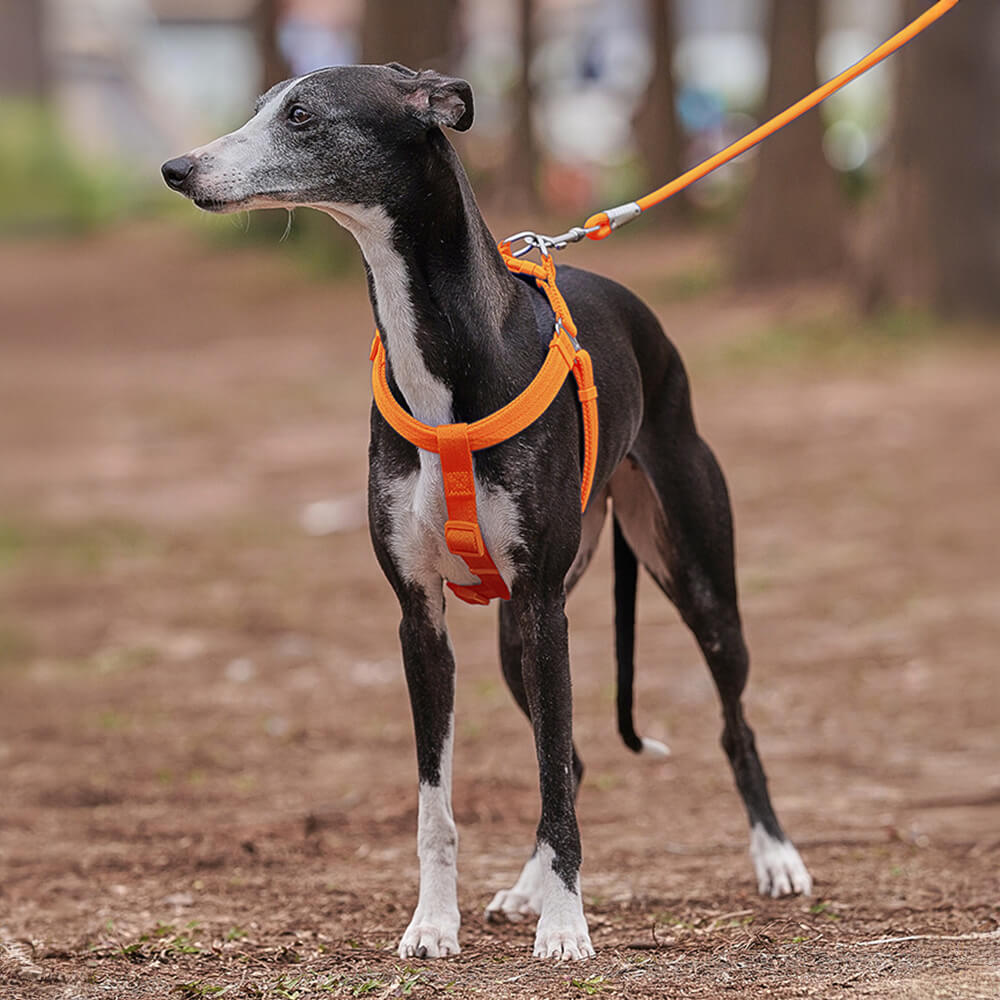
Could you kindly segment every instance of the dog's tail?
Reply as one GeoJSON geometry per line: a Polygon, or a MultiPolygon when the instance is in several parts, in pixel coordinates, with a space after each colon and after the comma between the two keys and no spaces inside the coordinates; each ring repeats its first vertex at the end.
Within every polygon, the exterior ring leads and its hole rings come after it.
{"type": "Polygon", "coordinates": [[[645,754],[652,757],[666,757],[670,749],[659,741],[638,736],[635,730],[633,714],[634,702],[634,660],[635,616],[638,575],[638,562],[621,529],[618,520],[613,518],[614,536],[613,551],[615,615],[615,643],[617,666],[617,712],[619,733],[627,747],[637,754],[645,754]]]}

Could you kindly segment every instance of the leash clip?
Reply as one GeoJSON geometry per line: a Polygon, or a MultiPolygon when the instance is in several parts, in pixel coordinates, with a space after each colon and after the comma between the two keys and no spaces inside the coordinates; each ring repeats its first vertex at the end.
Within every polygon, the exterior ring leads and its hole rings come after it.
{"type": "Polygon", "coordinates": [[[546,257],[551,256],[551,251],[563,249],[570,244],[579,242],[601,227],[574,226],[564,233],[554,236],[539,234],[533,231],[523,231],[508,237],[502,242],[510,246],[512,256],[520,258],[537,249],[541,256],[546,257]],[[513,245],[521,241],[524,245],[515,250],[513,245]]]}
{"type": "Polygon", "coordinates": [[[557,334],[560,332],[564,333],[572,345],[575,352],[579,352],[581,349],[581,345],[576,336],[567,330],[563,322],[562,318],[557,316],[555,322],[555,329],[557,334]]]}

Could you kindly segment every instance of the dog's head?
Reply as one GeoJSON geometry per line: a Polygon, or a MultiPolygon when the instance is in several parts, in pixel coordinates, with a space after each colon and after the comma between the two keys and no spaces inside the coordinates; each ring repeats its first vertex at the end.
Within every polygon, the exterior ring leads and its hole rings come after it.
{"type": "Polygon", "coordinates": [[[387,205],[408,188],[406,171],[424,156],[432,135],[444,126],[462,131],[471,127],[473,116],[472,92],[468,83],[430,71],[417,72],[396,64],[329,68],[277,84],[259,99],[253,117],[241,128],[163,164],[162,173],[168,186],[192,199],[201,209],[217,212],[309,205],[321,207],[387,205]]]}

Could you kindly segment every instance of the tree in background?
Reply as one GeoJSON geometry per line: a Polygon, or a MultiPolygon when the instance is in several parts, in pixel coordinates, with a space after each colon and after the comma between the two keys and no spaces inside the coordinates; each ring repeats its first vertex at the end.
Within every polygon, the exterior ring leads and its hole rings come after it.
{"type": "Polygon", "coordinates": [[[288,64],[281,52],[278,37],[278,29],[283,7],[282,0],[256,0],[253,12],[253,24],[260,66],[260,92],[263,93],[276,83],[288,78],[291,74],[288,64]]]}
{"type": "Polygon", "coordinates": [[[540,155],[532,118],[532,113],[535,97],[531,71],[536,45],[536,0],[517,0],[518,53],[519,57],[518,73],[511,95],[511,127],[505,166],[502,175],[502,196],[511,208],[531,210],[538,208],[540,203],[539,184],[540,155]]]}
{"type": "Polygon", "coordinates": [[[0,95],[39,98],[45,95],[48,81],[43,48],[43,23],[44,5],[38,0],[0,0],[0,95]]]}
{"type": "MultiPolygon", "coordinates": [[[[868,305],[921,302],[947,314],[1000,318],[1000,15],[1000,5],[993,0],[973,0],[958,6],[900,53],[893,159],[880,205],[881,233],[876,237],[877,258],[869,262],[868,305]]],[[[906,16],[909,21],[925,10],[930,2],[906,0],[906,16]]]]}
{"type": "MultiPolygon", "coordinates": [[[[648,186],[658,186],[679,175],[683,170],[682,139],[676,108],[676,95],[672,64],[676,41],[673,0],[646,0],[648,31],[654,59],[651,76],[642,103],[635,116],[634,124],[637,141],[647,172],[648,186]]],[[[666,202],[662,209],[676,213],[682,211],[686,203],[680,195],[666,202]]]]}
{"type": "Polygon", "coordinates": [[[362,62],[371,64],[395,61],[415,69],[432,68],[447,72],[455,66],[460,48],[459,25],[460,0],[365,0],[362,19],[361,38],[362,62]]]}
{"type": "MultiPolygon", "coordinates": [[[[827,162],[822,149],[823,123],[819,113],[813,112],[785,127],[758,147],[757,167],[738,226],[732,256],[734,278],[741,282],[779,282],[788,279],[828,276],[845,262],[844,217],[845,205],[834,171],[827,162]]],[[[815,55],[820,38],[821,0],[771,0],[769,36],[770,67],[764,118],[780,112],[819,85],[815,55]]]]}

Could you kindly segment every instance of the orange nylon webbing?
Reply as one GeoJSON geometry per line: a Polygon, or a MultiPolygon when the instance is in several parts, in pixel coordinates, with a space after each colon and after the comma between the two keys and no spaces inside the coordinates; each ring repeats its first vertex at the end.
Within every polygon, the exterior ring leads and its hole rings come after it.
{"type": "Polygon", "coordinates": [[[450,552],[461,557],[480,582],[469,586],[448,582],[449,589],[468,603],[484,605],[494,598],[509,599],[509,591],[486,548],[478,522],[472,452],[496,445],[518,434],[542,415],[552,403],[570,371],[574,373],[583,415],[584,449],[581,489],[581,508],[585,511],[593,483],[596,466],[598,435],[597,391],[589,352],[575,345],[576,329],[567,307],[555,284],[556,268],[550,256],[545,256],[540,265],[514,258],[505,243],[499,248],[509,270],[532,276],[540,289],[546,294],[556,316],[556,326],[544,364],[527,388],[503,408],[471,424],[426,425],[405,411],[392,394],[387,381],[385,350],[377,330],[371,348],[373,397],[380,412],[394,430],[417,447],[440,455],[448,518],[445,527],[445,540],[450,552]]]}
{"type": "Polygon", "coordinates": [[[509,599],[510,594],[487,550],[478,524],[473,463],[467,424],[452,424],[437,426],[438,445],[448,516],[445,526],[445,542],[450,551],[463,559],[471,572],[480,578],[479,585],[447,584],[456,595],[470,603],[485,605],[493,598],[509,599]]]}

